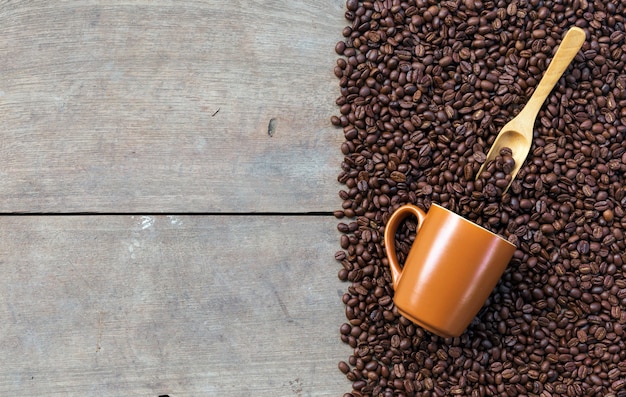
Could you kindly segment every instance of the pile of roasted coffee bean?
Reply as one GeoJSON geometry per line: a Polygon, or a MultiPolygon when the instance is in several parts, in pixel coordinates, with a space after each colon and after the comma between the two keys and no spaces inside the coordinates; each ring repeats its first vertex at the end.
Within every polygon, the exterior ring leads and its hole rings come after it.
{"type": "MultiPolygon", "coordinates": [[[[353,384],[347,396],[626,396],[626,252],[625,247],[626,97],[626,2],[610,0],[465,0],[447,1],[407,0],[346,0],[347,25],[335,49],[338,55],[335,71],[341,91],[332,123],[343,130],[345,140],[341,147],[344,157],[338,177],[342,207],[337,213],[341,249],[335,255],[341,265],[338,276],[348,284],[343,299],[347,321],[340,328],[341,339],[354,350],[338,367],[353,384]],[[427,210],[434,201],[511,240],[518,248],[511,263],[480,313],[460,338],[442,338],[430,334],[399,315],[393,303],[393,288],[381,236],[392,211],[408,202],[427,210]],[[542,76],[564,34],[572,26],[580,26],[587,34],[586,42],[548,98],[536,120],[532,150],[507,191],[513,159],[506,149],[477,176],[499,129],[522,109],[542,76]]],[[[403,261],[415,236],[416,220],[408,219],[396,234],[398,257],[403,261]]]]}

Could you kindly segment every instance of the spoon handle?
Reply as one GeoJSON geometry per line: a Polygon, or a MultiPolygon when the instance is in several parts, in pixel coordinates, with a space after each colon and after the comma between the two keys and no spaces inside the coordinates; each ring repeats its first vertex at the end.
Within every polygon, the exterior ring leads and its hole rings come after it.
{"type": "Polygon", "coordinates": [[[532,115],[536,116],[543,104],[545,100],[580,49],[586,38],[585,32],[581,29],[577,27],[573,27],[568,30],[559,47],[542,78],[522,112],[532,115]]]}

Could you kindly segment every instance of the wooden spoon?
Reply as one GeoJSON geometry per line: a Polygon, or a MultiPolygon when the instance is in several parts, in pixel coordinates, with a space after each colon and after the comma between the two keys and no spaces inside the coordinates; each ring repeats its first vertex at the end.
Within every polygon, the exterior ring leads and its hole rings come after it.
{"type": "Polygon", "coordinates": [[[501,129],[476,177],[477,180],[486,164],[498,156],[501,149],[507,147],[512,150],[512,156],[515,161],[515,166],[511,173],[511,180],[505,189],[503,193],[507,191],[511,183],[517,174],[528,154],[531,146],[533,135],[533,129],[536,117],[546,98],[580,49],[586,38],[585,32],[577,27],[572,27],[567,32],[540,82],[528,102],[518,115],[512,119],[501,129]]]}

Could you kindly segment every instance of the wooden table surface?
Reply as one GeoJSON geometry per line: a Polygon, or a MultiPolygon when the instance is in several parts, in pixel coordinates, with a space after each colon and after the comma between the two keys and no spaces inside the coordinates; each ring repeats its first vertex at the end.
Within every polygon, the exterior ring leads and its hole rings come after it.
{"type": "Polygon", "coordinates": [[[335,63],[334,44],[342,38],[344,0],[275,1],[265,0],[111,1],[75,0],[40,2],[24,1],[0,2],[0,119],[2,123],[0,146],[0,261],[2,265],[0,317],[0,391],[10,396],[340,396],[351,387],[336,365],[350,354],[350,348],[340,342],[338,330],[345,318],[341,296],[346,286],[337,279],[338,266],[333,257],[340,239],[332,213],[338,206],[341,132],[330,125],[340,87],[332,71],[335,63]]]}

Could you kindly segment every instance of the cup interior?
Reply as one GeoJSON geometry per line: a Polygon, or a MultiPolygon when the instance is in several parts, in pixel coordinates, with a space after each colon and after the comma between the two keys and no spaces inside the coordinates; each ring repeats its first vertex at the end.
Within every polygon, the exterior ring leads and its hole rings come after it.
{"type": "Polygon", "coordinates": [[[432,203],[430,207],[434,206],[458,218],[463,222],[465,222],[482,231],[488,234],[497,238],[515,248],[517,248],[516,246],[505,238],[497,234],[492,232],[484,227],[473,222],[464,217],[459,214],[444,207],[436,203],[432,203]]]}

